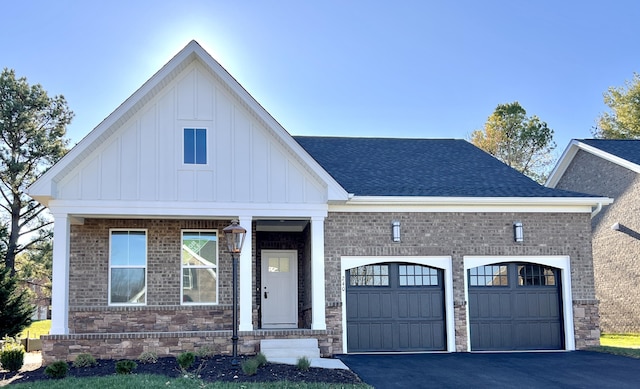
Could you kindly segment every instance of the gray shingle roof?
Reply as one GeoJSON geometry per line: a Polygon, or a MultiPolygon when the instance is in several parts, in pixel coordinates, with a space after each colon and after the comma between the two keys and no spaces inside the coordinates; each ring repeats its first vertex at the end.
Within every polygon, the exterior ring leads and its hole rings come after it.
{"type": "Polygon", "coordinates": [[[358,196],[432,196],[455,197],[591,197],[588,195],[548,188],[541,185],[511,168],[464,140],[446,139],[349,138],[345,137],[318,137],[296,136],[294,138],[345,190],[358,196]]]}
{"type": "Polygon", "coordinates": [[[594,139],[578,139],[578,141],[599,149],[603,151],[621,158],[633,163],[640,165],[640,140],[594,139]]]}

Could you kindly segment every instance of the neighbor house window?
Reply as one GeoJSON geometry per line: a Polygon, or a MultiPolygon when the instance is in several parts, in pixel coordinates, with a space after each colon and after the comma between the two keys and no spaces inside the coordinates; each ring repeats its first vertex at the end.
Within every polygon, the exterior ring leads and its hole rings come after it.
{"type": "Polygon", "coordinates": [[[146,304],[146,275],[147,253],[146,231],[142,230],[110,230],[110,276],[109,283],[110,287],[109,298],[109,304],[146,304]]]}
{"type": "Polygon", "coordinates": [[[192,303],[203,304],[213,304],[218,302],[218,256],[217,231],[182,231],[182,257],[181,261],[182,265],[182,302],[186,304],[192,303]]]}
{"type": "Polygon", "coordinates": [[[206,129],[200,128],[184,128],[183,144],[184,146],[184,164],[207,164],[207,150],[206,129]]]}

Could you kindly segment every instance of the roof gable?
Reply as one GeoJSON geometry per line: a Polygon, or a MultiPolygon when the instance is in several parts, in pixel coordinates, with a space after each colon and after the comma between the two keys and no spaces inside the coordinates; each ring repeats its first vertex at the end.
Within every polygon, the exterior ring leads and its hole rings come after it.
{"type": "Polygon", "coordinates": [[[546,188],[508,166],[466,141],[450,139],[408,139],[374,138],[306,137],[294,137],[348,192],[358,196],[414,196],[449,197],[590,197],[584,194],[546,188]]]}
{"type": "Polygon", "coordinates": [[[232,193],[234,201],[321,202],[346,199],[348,194],[291,137],[237,81],[195,41],[191,42],[73,148],[68,154],[35,182],[28,191],[31,196],[46,204],[52,199],[117,200],[146,200],[225,201],[232,193]],[[211,162],[216,164],[213,170],[181,168],[182,127],[203,127],[208,129],[210,136],[207,140],[216,151],[216,156],[211,162]],[[288,194],[273,192],[290,183],[293,187],[288,194]],[[268,183],[263,182],[266,176],[279,178],[268,183]],[[311,192],[318,191],[325,192],[319,197],[311,192]],[[259,197],[247,198],[253,194],[259,197]]]}
{"type": "Polygon", "coordinates": [[[640,174],[640,140],[599,139],[574,139],[569,144],[556,164],[545,185],[549,187],[555,187],[570,165],[578,151],[582,150],[608,161],[619,165],[640,174]]]}

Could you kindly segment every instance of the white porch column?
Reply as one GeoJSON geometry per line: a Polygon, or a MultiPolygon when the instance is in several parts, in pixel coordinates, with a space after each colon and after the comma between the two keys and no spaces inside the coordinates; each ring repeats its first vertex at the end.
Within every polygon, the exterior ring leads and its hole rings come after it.
{"type": "Polygon", "coordinates": [[[252,298],[253,292],[252,255],[252,216],[239,217],[239,224],[247,230],[247,232],[241,253],[239,263],[239,331],[253,331],[252,314],[252,298]]]}
{"type": "Polygon", "coordinates": [[[68,334],[69,302],[69,250],[70,228],[70,220],[68,214],[54,214],[53,266],[52,273],[52,321],[50,334],[68,334]]]}
{"type": "Polygon", "coordinates": [[[312,303],[312,329],[317,330],[326,330],[326,318],[325,312],[326,308],[325,295],[325,270],[324,235],[324,217],[312,217],[311,222],[311,255],[312,303]]]}

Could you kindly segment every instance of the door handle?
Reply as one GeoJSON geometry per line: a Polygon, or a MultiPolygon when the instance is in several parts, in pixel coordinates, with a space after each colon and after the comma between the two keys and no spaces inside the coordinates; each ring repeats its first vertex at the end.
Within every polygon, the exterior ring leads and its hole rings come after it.
{"type": "Polygon", "coordinates": [[[264,299],[267,299],[268,297],[268,292],[265,291],[264,294],[264,299]]]}

